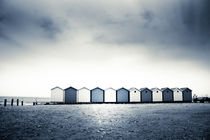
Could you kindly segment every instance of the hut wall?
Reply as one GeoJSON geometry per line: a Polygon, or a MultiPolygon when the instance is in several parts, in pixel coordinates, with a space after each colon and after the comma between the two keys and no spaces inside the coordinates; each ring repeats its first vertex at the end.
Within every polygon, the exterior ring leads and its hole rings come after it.
{"type": "Polygon", "coordinates": [[[72,88],[69,88],[65,90],[65,103],[76,103],[77,99],[77,90],[72,88]]]}
{"type": "Polygon", "coordinates": [[[116,102],[116,90],[112,89],[109,89],[105,90],[105,102],[116,102]]]}
{"type": "Polygon", "coordinates": [[[59,88],[55,88],[51,90],[51,102],[64,102],[64,90],[63,90],[59,88]]]}
{"type": "Polygon", "coordinates": [[[192,102],[192,92],[189,90],[184,90],[183,93],[183,100],[188,102],[192,102]]]}
{"type": "Polygon", "coordinates": [[[132,89],[134,90],[130,90],[130,102],[140,102],[141,100],[140,91],[138,90],[132,89]]]}
{"type": "Polygon", "coordinates": [[[153,102],[162,102],[163,101],[162,96],[162,91],[160,90],[153,90],[152,94],[153,100],[153,102]]]}
{"type": "Polygon", "coordinates": [[[95,89],[91,90],[91,102],[104,102],[104,91],[100,89],[96,88],[98,89],[95,89]]]}
{"type": "Polygon", "coordinates": [[[77,102],[82,103],[86,103],[90,102],[90,90],[83,88],[79,90],[78,91],[78,96],[77,94],[78,98],[77,96],[77,102]]]}
{"type": "Polygon", "coordinates": [[[141,96],[142,102],[152,102],[152,91],[148,90],[144,90],[142,91],[141,92],[141,96]]]}
{"type": "Polygon", "coordinates": [[[174,90],[173,94],[174,96],[174,101],[183,101],[183,97],[182,92],[178,90],[174,90]]]}
{"type": "Polygon", "coordinates": [[[117,102],[129,102],[129,91],[128,91],[124,89],[120,89],[118,90],[117,91],[117,102]]]}
{"type": "Polygon", "coordinates": [[[163,96],[163,101],[166,102],[172,102],[173,100],[173,91],[169,90],[164,90],[163,92],[162,90],[163,96]]]}

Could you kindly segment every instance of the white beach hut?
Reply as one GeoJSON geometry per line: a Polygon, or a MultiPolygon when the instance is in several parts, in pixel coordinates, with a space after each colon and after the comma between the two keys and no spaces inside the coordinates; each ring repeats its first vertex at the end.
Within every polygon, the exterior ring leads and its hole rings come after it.
{"type": "Polygon", "coordinates": [[[130,93],[130,102],[141,102],[141,100],[140,91],[137,89],[135,88],[131,88],[129,89],[130,93]]]}
{"type": "Polygon", "coordinates": [[[183,96],[183,101],[186,102],[192,102],[192,90],[186,87],[187,88],[181,88],[181,89],[183,96]]]}
{"type": "Polygon", "coordinates": [[[61,102],[60,103],[64,102],[64,90],[62,88],[58,87],[55,87],[51,89],[51,102],[57,103],[61,102]]]}
{"type": "Polygon", "coordinates": [[[173,91],[173,96],[174,102],[179,102],[183,101],[183,97],[181,89],[177,88],[171,88],[173,91]]]}
{"type": "Polygon", "coordinates": [[[108,88],[106,89],[105,90],[105,102],[113,102],[111,103],[116,102],[116,90],[112,88],[108,88]]]}
{"type": "Polygon", "coordinates": [[[151,89],[152,93],[152,101],[155,102],[162,102],[163,101],[162,96],[162,91],[158,88],[153,88],[151,89]]]}
{"type": "Polygon", "coordinates": [[[152,102],[152,91],[150,89],[146,88],[142,88],[140,89],[141,97],[141,102],[152,102]]]}
{"type": "Polygon", "coordinates": [[[77,102],[80,103],[90,103],[90,90],[88,88],[84,87],[80,89],[79,89],[77,93],[77,102]]]}
{"type": "Polygon", "coordinates": [[[167,88],[161,88],[161,89],[163,96],[163,102],[173,102],[173,91],[171,89],[167,88]]]}
{"type": "Polygon", "coordinates": [[[65,103],[76,103],[77,101],[77,89],[73,88],[74,87],[70,87],[65,89],[64,100],[65,98],[65,103]]]}

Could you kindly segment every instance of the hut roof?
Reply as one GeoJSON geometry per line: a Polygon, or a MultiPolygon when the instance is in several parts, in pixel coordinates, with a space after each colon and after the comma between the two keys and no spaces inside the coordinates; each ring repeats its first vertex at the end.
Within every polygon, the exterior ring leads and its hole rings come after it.
{"type": "Polygon", "coordinates": [[[161,91],[159,88],[155,87],[156,88],[151,88],[152,92],[153,90],[157,90],[161,91]]]}
{"type": "Polygon", "coordinates": [[[53,90],[57,88],[63,90],[63,89],[57,86],[51,89],[52,90],[53,90]]]}
{"type": "Polygon", "coordinates": [[[179,89],[182,91],[188,90],[193,91],[187,87],[179,89]]]}
{"type": "Polygon", "coordinates": [[[133,87],[129,89],[130,91],[137,90],[139,91],[137,88],[133,87]]]}
{"type": "Polygon", "coordinates": [[[77,90],[77,89],[71,86],[67,88],[64,90],[72,89],[77,90]]]}
{"type": "Polygon", "coordinates": [[[78,90],[80,90],[84,89],[89,90],[88,88],[84,87],[83,87],[78,90]]]}
{"type": "Polygon", "coordinates": [[[98,87],[95,88],[90,91],[92,91],[98,89],[104,91],[104,90],[98,87]]]}
{"type": "Polygon", "coordinates": [[[170,88],[166,87],[167,88],[161,88],[161,91],[169,90],[172,91],[170,88]]]}
{"type": "Polygon", "coordinates": [[[148,90],[151,91],[149,88],[145,87],[146,88],[141,88],[140,91],[148,90]]]}
{"type": "Polygon", "coordinates": [[[177,90],[181,91],[182,90],[176,87],[175,88],[171,88],[172,91],[173,89],[173,91],[177,90]]]}
{"type": "Polygon", "coordinates": [[[105,89],[106,90],[110,90],[108,89],[116,90],[114,88],[110,87],[105,89]]]}
{"type": "Polygon", "coordinates": [[[123,89],[127,91],[130,91],[123,87],[116,90],[118,91],[123,89]]]}

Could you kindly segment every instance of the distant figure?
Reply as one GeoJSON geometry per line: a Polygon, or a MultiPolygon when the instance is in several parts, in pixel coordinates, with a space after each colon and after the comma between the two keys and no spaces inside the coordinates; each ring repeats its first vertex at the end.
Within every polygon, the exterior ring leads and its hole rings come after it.
{"type": "Polygon", "coordinates": [[[196,94],[194,94],[193,97],[193,102],[197,103],[198,99],[196,94]]]}

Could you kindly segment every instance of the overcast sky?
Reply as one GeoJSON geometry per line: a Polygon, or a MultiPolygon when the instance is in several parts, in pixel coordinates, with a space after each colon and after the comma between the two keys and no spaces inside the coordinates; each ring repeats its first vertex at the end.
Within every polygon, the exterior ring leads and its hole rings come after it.
{"type": "Polygon", "coordinates": [[[90,89],[98,86],[102,88],[112,87],[116,89],[122,87],[129,88],[134,87],[138,88],[147,87],[171,87],[188,87],[192,89],[193,93],[201,96],[210,95],[210,13],[210,0],[117,0],[113,1],[101,0],[61,0],[57,1],[47,0],[38,0],[34,1],[22,0],[15,1],[11,0],[0,0],[0,96],[38,96],[45,97],[50,96],[50,89],[56,86],[63,88],[71,86],[78,88],[85,86],[90,89]]]}

